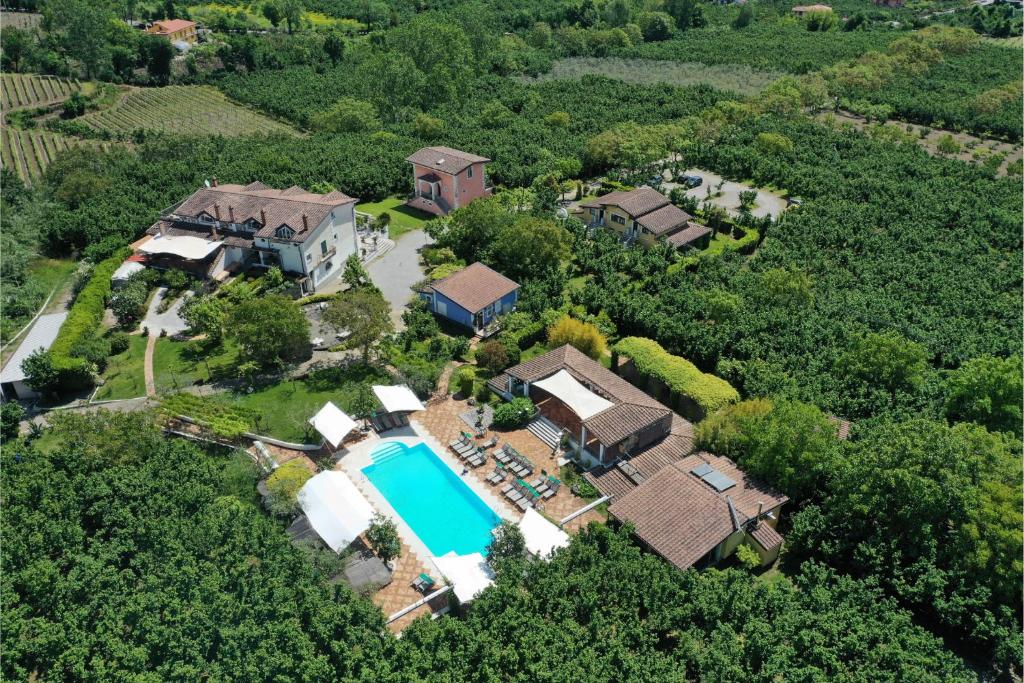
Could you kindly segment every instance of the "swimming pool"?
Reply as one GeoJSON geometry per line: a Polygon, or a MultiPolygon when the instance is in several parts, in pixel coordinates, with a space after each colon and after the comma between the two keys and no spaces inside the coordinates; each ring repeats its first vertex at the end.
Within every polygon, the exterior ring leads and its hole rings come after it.
{"type": "Polygon", "coordinates": [[[374,463],[361,470],[435,557],[442,556],[453,550],[458,555],[480,552],[486,554],[486,548],[492,539],[491,532],[502,521],[459,476],[454,472],[423,442],[411,447],[399,442],[387,442],[374,449],[370,455],[374,463]]]}

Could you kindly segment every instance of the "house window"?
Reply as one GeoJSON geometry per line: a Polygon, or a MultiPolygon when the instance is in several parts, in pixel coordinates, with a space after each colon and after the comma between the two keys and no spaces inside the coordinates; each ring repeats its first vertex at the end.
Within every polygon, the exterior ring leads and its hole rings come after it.
{"type": "Polygon", "coordinates": [[[328,260],[325,264],[324,269],[325,273],[330,271],[333,267],[333,262],[328,260]]]}
{"type": "Polygon", "coordinates": [[[291,228],[286,225],[283,225],[275,231],[275,235],[280,238],[289,239],[294,236],[295,232],[291,228]]]}
{"type": "Polygon", "coordinates": [[[473,168],[474,167],[470,166],[467,171],[467,178],[472,180],[473,176],[473,168]]]}
{"type": "Polygon", "coordinates": [[[307,263],[311,262],[312,258],[312,254],[306,254],[306,259],[307,263]]]}
{"type": "Polygon", "coordinates": [[[626,222],[625,218],[616,214],[612,214],[611,218],[613,222],[624,226],[626,222]]]}
{"type": "Polygon", "coordinates": [[[326,255],[328,251],[327,240],[323,240],[320,245],[321,249],[321,253],[322,255],[326,255]]]}

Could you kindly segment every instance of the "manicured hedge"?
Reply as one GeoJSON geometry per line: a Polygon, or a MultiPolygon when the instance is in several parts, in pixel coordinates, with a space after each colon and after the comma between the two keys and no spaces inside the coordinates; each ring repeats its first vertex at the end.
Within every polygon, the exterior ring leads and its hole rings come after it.
{"type": "Polygon", "coordinates": [[[130,253],[126,247],[96,266],[88,282],[78,294],[50,350],[54,366],[61,374],[61,382],[64,387],[71,388],[86,386],[92,381],[91,364],[85,359],[72,355],[72,350],[81,342],[96,334],[103,318],[106,304],[111,292],[111,276],[130,253]]]}
{"type": "Polygon", "coordinates": [[[687,359],[669,354],[660,344],[650,339],[638,337],[626,337],[615,344],[614,351],[632,360],[638,372],[647,377],[653,377],[664,383],[670,391],[689,397],[707,414],[739,399],[739,394],[728,382],[716,376],[702,372],[687,359]]]}

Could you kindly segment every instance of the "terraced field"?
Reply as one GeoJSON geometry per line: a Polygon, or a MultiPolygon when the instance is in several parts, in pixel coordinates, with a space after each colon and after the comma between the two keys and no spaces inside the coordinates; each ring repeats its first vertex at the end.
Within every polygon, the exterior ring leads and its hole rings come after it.
{"type": "Polygon", "coordinates": [[[293,129],[232,102],[216,89],[206,86],[170,86],[159,88],[144,88],[131,90],[111,108],[85,115],[77,120],[99,131],[107,131],[115,135],[130,134],[138,130],[160,131],[187,134],[200,134],[234,136],[247,134],[276,132],[293,133],[293,129]]]}
{"type": "Polygon", "coordinates": [[[0,89],[2,96],[0,103],[4,111],[55,104],[67,99],[72,93],[81,90],[83,86],[78,80],[68,80],[51,76],[31,74],[3,74],[0,78],[0,89]]]}
{"type": "MultiPolygon", "coordinates": [[[[20,130],[5,126],[2,131],[2,154],[1,158],[3,167],[13,169],[24,182],[30,185],[40,177],[48,164],[61,152],[71,147],[82,145],[101,145],[97,142],[68,137],[43,129],[20,130]]],[[[101,143],[103,148],[109,147],[110,143],[101,143]]]]}

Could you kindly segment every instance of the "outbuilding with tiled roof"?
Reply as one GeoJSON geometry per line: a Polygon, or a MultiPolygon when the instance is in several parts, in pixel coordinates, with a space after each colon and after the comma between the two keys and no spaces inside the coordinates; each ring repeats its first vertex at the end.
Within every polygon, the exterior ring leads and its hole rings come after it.
{"type": "Polygon", "coordinates": [[[518,297],[519,284],[480,262],[475,262],[469,266],[424,288],[421,295],[427,303],[430,310],[439,316],[464,326],[483,336],[497,330],[492,329],[499,316],[514,311],[518,297]]]}
{"type": "Polygon", "coordinates": [[[693,222],[693,217],[672,203],[661,193],[650,187],[642,186],[633,190],[613,192],[582,203],[580,207],[588,214],[587,219],[590,225],[610,228],[620,234],[623,240],[630,243],[637,242],[649,247],[663,241],[673,246],[688,246],[708,235],[712,231],[693,222]],[[705,232],[698,231],[694,226],[702,227],[705,232]],[[684,233],[682,237],[675,236],[684,233]]]}

